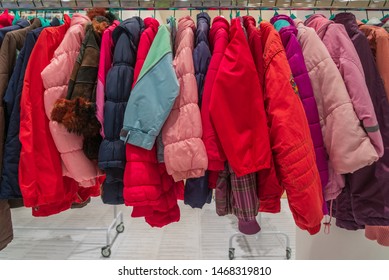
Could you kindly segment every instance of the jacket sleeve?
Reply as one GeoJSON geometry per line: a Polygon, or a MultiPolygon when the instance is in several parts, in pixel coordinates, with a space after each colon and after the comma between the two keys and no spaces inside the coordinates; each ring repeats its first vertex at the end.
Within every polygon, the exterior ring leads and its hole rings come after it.
{"type": "Polygon", "coordinates": [[[384,151],[382,137],[379,128],[376,116],[369,92],[365,81],[365,77],[361,63],[357,53],[353,44],[345,30],[343,25],[336,25],[337,28],[334,32],[338,38],[335,42],[339,42],[339,45],[343,46],[346,52],[344,56],[340,57],[339,70],[344,80],[347,90],[352,102],[354,109],[359,120],[361,121],[364,128],[379,157],[383,155],[384,151]]]}
{"type": "MultiPolygon", "coordinates": [[[[179,90],[178,82],[172,64],[172,53],[168,52],[145,73],[138,81],[133,89],[126,108],[124,119],[123,128],[121,132],[121,140],[133,145],[141,147],[146,149],[151,150],[161,129],[169,115],[179,90]]],[[[149,52],[152,53],[158,52],[157,44],[153,44],[149,52]]],[[[154,39],[159,41],[159,38],[154,39]]]]}

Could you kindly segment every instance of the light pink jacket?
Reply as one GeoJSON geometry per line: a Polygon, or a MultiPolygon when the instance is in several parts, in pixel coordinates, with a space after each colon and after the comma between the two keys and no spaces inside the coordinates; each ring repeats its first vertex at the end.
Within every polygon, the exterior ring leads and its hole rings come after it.
{"type": "Polygon", "coordinates": [[[325,189],[325,198],[327,201],[336,198],[344,186],[344,180],[340,174],[351,173],[378,160],[378,155],[368,136],[362,127],[356,113],[344,82],[340,73],[336,65],[332,59],[327,49],[316,33],[314,29],[305,26],[301,20],[296,19],[295,23],[298,30],[298,39],[302,47],[304,58],[314,91],[315,98],[318,108],[324,141],[326,150],[329,157],[329,167],[330,175],[329,182],[325,189]]]}
{"type": "Polygon", "coordinates": [[[69,133],[63,125],[51,120],[51,112],[56,101],[61,98],[66,98],[70,76],[77,57],[79,53],[82,41],[85,35],[85,27],[90,21],[89,17],[79,14],[74,14],[71,20],[71,26],[68,30],[61,44],[55,51],[54,56],[50,63],[41,73],[42,78],[45,89],[44,98],[44,102],[46,114],[50,121],[49,125],[52,136],[56,146],[61,155],[63,170],[63,175],[70,177],[77,181],[81,187],[88,187],[96,185],[96,178],[101,174],[96,164],[89,160],[85,155],[83,151],[83,137],[75,134],[69,133]]]}
{"type": "Polygon", "coordinates": [[[100,56],[98,74],[98,79],[96,91],[96,116],[99,121],[101,125],[100,133],[103,138],[105,137],[104,130],[104,114],[105,92],[105,88],[106,76],[109,70],[112,66],[112,58],[113,52],[112,54],[113,45],[112,32],[120,23],[119,21],[115,20],[110,27],[105,30],[103,34],[101,43],[100,52],[100,56]]]}
{"type": "Polygon", "coordinates": [[[358,118],[362,122],[364,129],[368,132],[368,136],[376,151],[379,157],[383,157],[384,151],[383,142],[372,102],[365,80],[364,72],[359,57],[351,40],[347,33],[343,24],[339,24],[327,19],[324,15],[316,14],[306,20],[305,25],[314,29],[326,47],[340,72],[345,83],[349,95],[358,118]]]}
{"type": "Polygon", "coordinates": [[[208,162],[207,156],[204,144],[202,140],[202,125],[200,111],[198,104],[198,99],[197,86],[194,69],[193,56],[195,24],[191,17],[187,16],[179,19],[177,32],[175,40],[175,46],[176,54],[173,62],[180,87],[179,95],[176,99],[171,112],[163,128],[162,133],[164,147],[164,158],[168,173],[173,176],[175,182],[189,178],[196,178],[204,175],[208,162]]]}

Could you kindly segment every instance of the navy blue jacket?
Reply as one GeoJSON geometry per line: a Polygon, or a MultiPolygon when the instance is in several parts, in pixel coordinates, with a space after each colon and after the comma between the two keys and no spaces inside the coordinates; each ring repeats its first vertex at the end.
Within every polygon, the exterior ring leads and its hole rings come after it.
{"type": "Polygon", "coordinates": [[[5,27],[0,29],[0,45],[1,47],[4,38],[7,33],[13,31],[23,28],[24,28],[31,24],[27,20],[23,19],[20,19],[22,20],[18,20],[15,25],[5,27]]]}
{"type": "Polygon", "coordinates": [[[128,99],[132,88],[135,62],[136,62],[137,50],[141,34],[144,29],[144,24],[142,19],[138,17],[133,17],[124,21],[113,31],[112,36],[114,45],[113,62],[113,66],[108,72],[106,80],[105,102],[104,109],[104,127],[105,137],[100,146],[99,155],[99,167],[106,172],[106,177],[101,195],[102,199],[105,204],[123,204],[123,175],[126,162],[125,143],[120,138],[120,132],[123,126],[124,115],[128,99]]]}
{"type": "MultiPolygon", "coordinates": [[[[205,79],[211,57],[211,52],[209,46],[208,36],[210,28],[210,23],[211,19],[207,13],[203,12],[197,15],[197,24],[195,48],[193,52],[193,57],[195,70],[195,74],[198,90],[198,98],[199,106],[201,109],[202,96],[205,79]]],[[[206,203],[210,203],[212,198],[212,190],[208,188],[208,171],[206,171],[205,175],[199,178],[193,178],[186,180],[186,183],[184,195],[184,203],[194,208],[202,208],[206,203]]]]}
{"type": "MultiPolygon", "coordinates": [[[[39,36],[44,27],[40,27],[27,33],[24,45],[19,54],[13,72],[3,99],[5,106],[5,129],[6,137],[4,149],[3,165],[3,169],[0,187],[0,199],[9,199],[9,200],[22,198],[18,182],[18,170],[21,146],[19,139],[20,121],[20,102],[24,79],[24,76],[29,58],[39,36]]],[[[60,22],[56,19],[52,21],[51,26],[58,26],[60,22]]]]}

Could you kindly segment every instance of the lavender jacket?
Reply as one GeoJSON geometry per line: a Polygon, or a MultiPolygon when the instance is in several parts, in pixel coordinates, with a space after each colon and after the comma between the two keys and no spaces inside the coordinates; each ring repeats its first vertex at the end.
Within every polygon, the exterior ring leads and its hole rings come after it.
{"type": "Polygon", "coordinates": [[[329,20],[319,13],[311,16],[306,20],[305,25],[314,29],[325,45],[338,68],[341,74],[352,102],[355,111],[364,128],[371,143],[374,147],[378,157],[382,156],[384,152],[383,143],[376,116],[372,102],[365,81],[364,72],[360,60],[353,44],[348,36],[343,25],[334,23],[333,21],[329,20]]]}
{"type": "MultiPolygon", "coordinates": [[[[297,86],[300,98],[302,101],[305,112],[309,125],[311,135],[315,150],[316,158],[316,162],[320,175],[321,182],[323,190],[326,185],[327,185],[329,176],[327,156],[324,145],[319,116],[318,109],[314,96],[313,90],[307,68],[305,64],[301,46],[297,38],[298,31],[294,24],[293,20],[288,15],[277,15],[271,19],[271,22],[279,32],[283,45],[286,51],[287,58],[293,75],[294,80],[297,86]]],[[[326,207],[323,208],[324,214],[327,214],[327,210],[326,207]]]]}
{"type": "Polygon", "coordinates": [[[366,36],[360,31],[354,15],[350,13],[341,13],[336,15],[334,21],[343,25],[355,48],[362,65],[364,71],[366,84],[374,107],[383,140],[384,148],[384,155],[375,163],[358,170],[352,174],[348,174],[346,178],[346,185],[345,189],[338,197],[336,201],[336,222],[339,227],[356,230],[364,225],[389,225],[389,105],[382,80],[380,76],[366,36]]]}

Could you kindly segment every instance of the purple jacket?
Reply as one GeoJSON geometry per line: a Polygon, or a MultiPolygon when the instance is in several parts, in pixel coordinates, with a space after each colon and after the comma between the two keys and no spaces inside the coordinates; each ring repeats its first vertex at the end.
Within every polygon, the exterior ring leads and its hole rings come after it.
{"type": "Polygon", "coordinates": [[[366,84],[362,66],[357,53],[343,25],[335,23],[325,18],[325,16],[320,14],[316,14],[311,16],[306,20],[305,25],[314,28],[316,32],[327,48],[331,56],[338,68],[342,76],[346,86],[354,108],[359,120],[361,121],[369,139],[379,157],[383,155],[384,152],[382,138],[378,125],[376,116],[374,109],[366,84]]]}
{"type": "MultiPolygon", "coordinates": [[[[297,38],[297,30],[292,19],[286,15],[278,15],[274,17],[270,21],[278,30],[276,22],[280,23],[282,20],[283,26],[279,31],[279,32],[294,79],[297,86],[300,98],[302,102],[309,125],[311,135],[315,150],[316,158],[316,162],[320,175],[321,182],[323,190],[327,184],[329,175],[328,170],[327,154],[324,145],[317,105],[314,96],[313,90],[306,65],[305,64],[301,46],[297,38]]],[[[324,214],[327,214],[327,208],[323,207],[324,214]]]]}
{"type": "Polygon", "coordinates": [[[341,13],[336,15],[334,21],[344,25],[348,35],[351,39],[357,52],[363,68],[367,85],[377,118],[383,140],[384,148],[384,154],[378,161],[371,165],[360,169],[353,173],[346,176],[346,185],[343,191],[338,197],[336,201],[336,224],[340,227],[348,229],[356,229],[361,228],[365,225],[389,225],[389,104],[386,97],[384,86],[377,69],[376,64],[367,39],[363,33],[358,28],[355,16],[350,13],[341,13]]]}

